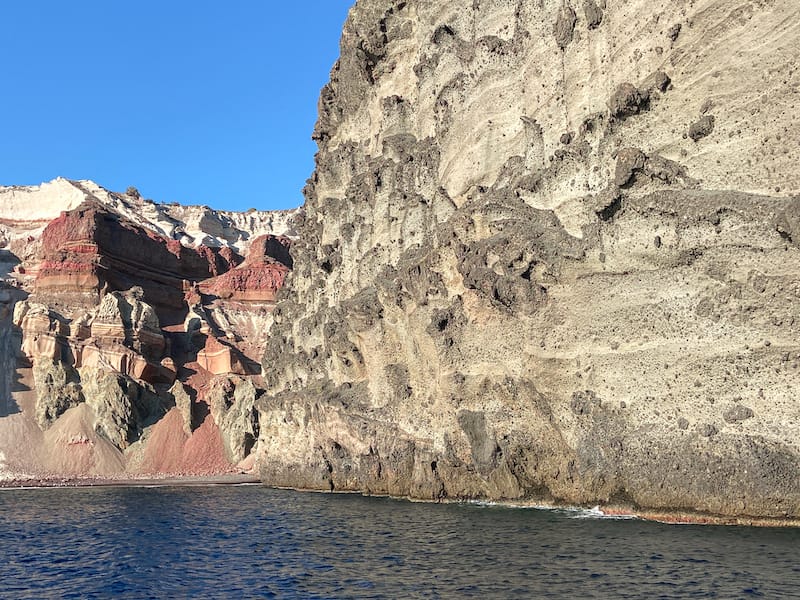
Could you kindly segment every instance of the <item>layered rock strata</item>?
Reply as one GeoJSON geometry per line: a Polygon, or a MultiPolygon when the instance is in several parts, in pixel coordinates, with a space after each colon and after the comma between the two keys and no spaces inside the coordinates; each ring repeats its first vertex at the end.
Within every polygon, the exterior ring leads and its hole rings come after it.
{"type": "Polygon", "coordinates": [[[0,297],[0,397],[0,477],[109,476],[128,474],[210,474],[253,467],[248,460],[257,439],[258,421],[252,406],[261,383],[258,349],[269,329],[275,297],[292,265],[288,255],[289,238],[277,234],[291,230],[293,213],[221,214],[202,207],[164,206],[143,200],[133,189],[124,194],[111,193],[89,182],[58,180],[36,188],[0,188],[0,206],[6,248],[0,251],[5,270],[0,297]],[[204,234],[200,240],[185,231],[199,228],[204,234]],[[176,214],[198,223],[177,221],[176,214]],[[27,214],[23,202],[32,205],[27,214]]]}
{"type": "Polygon", "coordinates": [[[264,481],[275,485],[442,499],[473,498],[619,504],[647,508],[765,517],[800,517],[800,320],[800,181],[797,170],[800,124],[794,105],[800,100],[800,8],[787,0],[707,0],[692,2],[518,0],[481,2],[357,0],[344,28],[341,55],[319,100],[317,168],[310,182],[287,294],[277,307],[263,362],[268,392],[258,403],[260,428],[256,458],[264,481]]]}

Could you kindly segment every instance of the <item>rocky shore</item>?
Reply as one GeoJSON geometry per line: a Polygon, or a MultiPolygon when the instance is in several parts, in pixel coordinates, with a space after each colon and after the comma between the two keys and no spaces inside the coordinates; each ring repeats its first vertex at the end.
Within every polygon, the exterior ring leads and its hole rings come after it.
{"type": "Polygon", "coordinates": [[[724,520],[800,518],[800,320],[799,181],[795,165],[800,156],[800,116],[790,108],[798,98],[798,7],[787,1],[621,2],[442,2],[358,0],[345,25],[339,58],[321,95],[316,170],[306,189],[305,215],[293,253],[295,261],[264,352],[265,395],[258,401],[261,428],[256,461],[264,481],[273,485],[446,500],[477,499],[639,507],[642,513],[715,515],[724,520]]]}
{"type": "Polygon", "coordinates": [[[201,476],[178,475],[172,474],[159,476],[155,474],[137,477],[125,477],[121,476],[108,478],[90,477],[38,477],[0,480],[0,489],[62,488],[107,487],[171,487],[231,485],[262,484],[257,477],[236,473],[201,476]]]}
{"type": "Polygon", "coordinates": [[[800,9],[788,0],[673,2],[590,0],[483,1],[357,0],[343,29],[341,55],[319,100],[316,165],[300,211],[231,213],[150,202],[133,189],[115,194],[90,182],[59,180],[33,188],[0,188],[0,473],[57,473],[67,481],[171,475],[214,476],[237,469],[276,487],[395,496],[437,502],[478,500],[514,504],[584,506],[672,522],[796,524],[800,514],[800,116],[794,108],[800,96],[800,9]]]}

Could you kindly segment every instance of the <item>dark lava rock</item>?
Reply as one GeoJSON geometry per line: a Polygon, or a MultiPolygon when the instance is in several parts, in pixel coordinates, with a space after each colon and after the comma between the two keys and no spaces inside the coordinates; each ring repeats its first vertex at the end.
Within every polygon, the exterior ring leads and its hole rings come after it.
{"type": "Polygon", "coordinates": [[[572,40],[577,19],[576,12],[570,7],[564,4],[559,11],[554,27],[554,36],[559,47],[563,50],[567,47],[572,40]]]}
{"type": "Polygon", "coordinates": [[[585,0],[583,8],[589,29],[595,29],[602,23],[603,15],[602,9],[598,6],[594,0],[585,0]]]}
{"type": "Polygon", "coordinates": [[[621,187],[630,182],[634,175],[634,172],[643,168],[647,159],[646,155],[641,151],[635,148],[625,148],[620,151],[617,157],[617,162],[615,172],[615,184],[621,187]]]}
{"type": "Polygon", "coordinates": [[[627,82],[620,85],[609,100],[608,105],[612,117],[623,118],[635,115],[646,110],[649,99],[649,95],[647,92],[640,90],[632,84],[627,82]]]}
{"type": "Polygon", "coordinates": [[[723,415],[724,420],[728,423],[740,423],[754,416],[753,410],[740,404],[735,404],[725,411],[723,415]]]}
{"type": "Polygon", "coordinates": [[[700,435],[707,438],[710,438],[718,434],[718,429],[712,424],[707,423],[700,426],[699,431],[700,435]]]}
{"type": "Polygon", "coordinates": [[[688,134],[691,139],[696,142],[712,133],[715,125],[715,117],[712,115],[706,115],[699,120],[691,124],[688,134]]]}

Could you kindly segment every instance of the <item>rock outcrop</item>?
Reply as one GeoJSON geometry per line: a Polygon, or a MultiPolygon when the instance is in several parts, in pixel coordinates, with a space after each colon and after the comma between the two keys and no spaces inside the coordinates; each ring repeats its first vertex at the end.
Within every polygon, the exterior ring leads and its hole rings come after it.
{"type": "Polygon", "coordinates": [[[212,279],[208,279],[198,286],[200,292],[226,300],[245,302],[275,302],[278,292],[283,286],[286,277],[291,268],[292,262],[289,252],[290,238],[267,235],[256,238],[250,245],[247,259],[241,264],[212,279]]]}
{"type": "Polygon", "coordinates": [[[291,232],[296,212],[219,213],[206,208],[158,205],[142,199],[134,189],[118,195],[90,183],[58,180],[36,188],[0,188],[0,211],[4,245],[0,259],[5,268],[0,286],[0,394],[0,450],[6,458],[0,477],[144,474],[206,474],[253,467],[248,460],[257,439],[258,418],[253,406],[261,387],[259,352],[271,324],[276,295],[290,269],[289,238],[277,234],[291,232]]]}
{"type": "Polygon", "coordinates": [[[91,198],[73,210],[63,213],[47,225],[41,236],[41,260],[36,275],[36,295],[47,299],[51,304],[67,306],[95,305],[106,289],[122,290],[137,286],[143,289],[143,295],[151,304],[179,310],[184,304],[184,287],[215,276],[230,269],[243,260],[235,253],[201,245],[197,248],[187,247],[177,240],[168,239],[134,223],[91,198]]]}
{"type": "Polygon", "coordinates": [[[340,57],[319,102],[317,167],[306,189],[305,215],[292,251],[294,265],[262,358],[268,393],[258,402],[260,435],[255,455],[264,481],[275,485],[402,495],[428,499],[476,498],[591,503],[617,502],[644,508],[772,517],[800,517],[800,334],[799,131],[797,110],[800,8],[790,1],[601,2],[358,0],[345,24],[340,57]]]}
{"type": "Polygon", "coordinates": [[[489,0],[483,1],[357,0],[344,27],[340,58],[319,100],[317,164],[301,211],[233,213],[153,203],[134,190],[113,194],[91,182],[59,180],[34,188],[0,189],[0,479],[22,474],[210,473],[233,468],[254,469],[271,485],[398,495],[431,500],[472,498],[624,505],[650,511],[700,511],[719,515],[800,519],[800,247],[800,118],[795,108],[800,87],[800,9],[788,0],[667,2],[587,0],[489,0]]]}
{"type": "Polygon", "coordinates": [[[212,415],[222,431],[224,445],[228,459],[236,465],[249,456],[259,436],[259,416],[255,406],[256,399],[262,391],[255,386],[252,380],[239,377],[233,376],[217,379],[209,392],[208,397],[212,415]]]}

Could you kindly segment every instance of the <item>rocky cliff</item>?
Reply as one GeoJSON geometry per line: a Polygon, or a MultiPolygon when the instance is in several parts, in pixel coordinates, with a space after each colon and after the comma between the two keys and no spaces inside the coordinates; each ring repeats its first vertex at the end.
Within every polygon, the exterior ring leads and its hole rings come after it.
{"type": "Polygon", "coordinates": [[[800,8],[791,0],[505,0],[447,1],[357,0],[344,27],[340,58],[319,101],[317,169],[308,185],[292,273],[262,358],[268,393],[257,402],[260,427],[256,457],[263,479],[270,484],[329,490],[357,490],[427,499],[468,498],[621,504],[642,508],[702,511],[724,515],[800,517],[800,198],[800,112],[800,8]]]}
{"type": "Polygon", "coordinates": [[[253,408],[261,383],[260,355],[271,323],[275,297],[293,263],[288,252],[298,211],[226,213],[206,208],[159,204],[143,199],[133,187],[123,194],[108,191],[91,182],[59,179],[41,186],[0,188],[0,230],[2,234],[0,304],[0,479],[87,476],[210,474],[252,469],[252,453],[258,432],[258,417],[253,408]]]}

